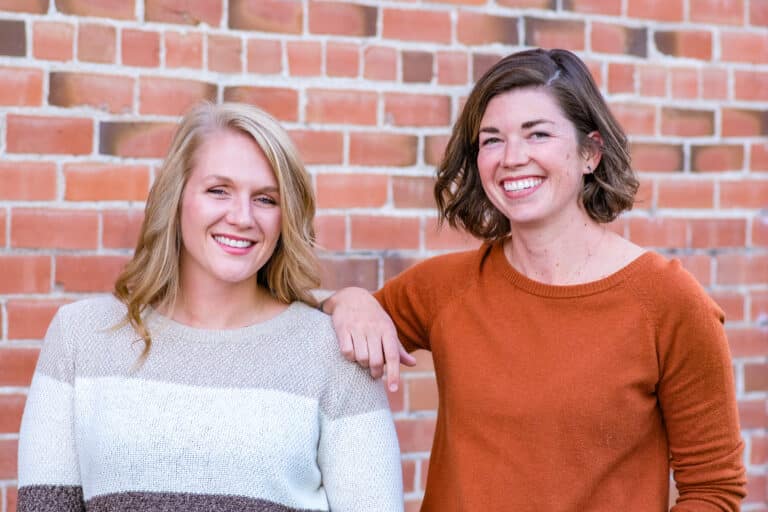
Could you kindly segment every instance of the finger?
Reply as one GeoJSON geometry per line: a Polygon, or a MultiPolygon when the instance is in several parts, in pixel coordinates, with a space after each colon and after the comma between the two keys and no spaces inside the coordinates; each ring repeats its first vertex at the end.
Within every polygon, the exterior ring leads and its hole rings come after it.
{"type": "Polygon", "coordinates": [[[387,371],[387,386],[389,390],[393,392],[397,390],[399,386],[400,376],[400,351],[403,350],[397,338],[392,336],[387,336],[383,341],[384,356],[386,361],[387,371]]]}
{"type": "Polygon", "coordinates": [[[381,342],[379,338],[375,336],[367,337],[368,344],[369,368],[371,376],[375,379],[379,379],[383,375],[384,357],[381,342]]]}
{"type": "Polygon", "coordinates": [[[409,353],[399,344],[399,359],[400,363],[409,366],[415,366],[417,363],[417,359],[413,355],[409,353]]]}
{"type": "Polygon", "coordinates": [[[349,332],[344,332],[344,334],[338,336],[338,342],[340,350],[343,355],[346,359],[350,361],[354,361],[355,354],[354,351],[354,347],[352,337],[349,332]]]}
{"type": "Polygon", "coordinates": [[[369,362],[369,358],[368,349],[365,336],[361,334],[354,334],[353,337],[354,353],[354,357],[358,364],[363,367],[367,369],[369,362]]]}

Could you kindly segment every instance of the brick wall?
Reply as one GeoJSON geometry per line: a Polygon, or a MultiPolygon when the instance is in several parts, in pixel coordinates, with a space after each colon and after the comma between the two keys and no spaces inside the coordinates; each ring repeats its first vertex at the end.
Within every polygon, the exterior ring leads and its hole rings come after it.
{"type": "MultiPolygon", "coordinates": [[[[768,22],[768,0],[405,0],[399,1],[227,0],[0,0],[0,512],[14,512],[17,432],[27,389],[46,325],[59,305],[94,292],[107,291],[135,241],[144,199],[180,113],[199,98],[253,102],[274,114],[288,126],[313,174],[319,202],[317,226],[329,288],[358,284],[372,289],[419,258],[476,244],[457,233],[436,233],[431,189],[433,170],[470,84],[501,55],[529,46],[568,47],[583,56],[632,141],[633,161],[642,181],[639,204],[614,227],[636,243],[678,256],[727,312],[750,480],[746,510],[768,510],[768,408],[768,22]]],[[[403,451],[403,470],[409,510],[416,510],[424,485],[435,416],[436,394],[429,354],[419,354],[419,365],[406,373],[404,388],[391,397],[403,451]]]]}

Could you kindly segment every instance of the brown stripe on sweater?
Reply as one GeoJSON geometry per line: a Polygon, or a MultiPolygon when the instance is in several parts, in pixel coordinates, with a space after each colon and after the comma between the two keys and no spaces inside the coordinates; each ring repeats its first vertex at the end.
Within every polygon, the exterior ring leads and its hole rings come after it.
{"type": "Polygon", "coordinates": [[[34,485],[36,486],[26,486],[20,487],[18,491],[17,508],[17,512],[82,512],[86,510],[84,507],[82,487],[76,486],[34,485]]]}
{"type": "Polygon", "coordinates": [[[251,498],[240,496],[182,493],[130,492],[125,492],[93,497],[86,502],[86,512],[93,512],[249,512],[322,512],[289,507],[263,499],[251,498]]]}

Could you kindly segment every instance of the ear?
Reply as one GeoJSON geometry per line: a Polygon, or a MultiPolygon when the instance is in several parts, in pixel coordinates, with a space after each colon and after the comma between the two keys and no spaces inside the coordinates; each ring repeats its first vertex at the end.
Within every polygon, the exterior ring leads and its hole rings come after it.
{"type": "Polygon", "coordinates": [[[584,174],[591,174],[596,169],[600,162],[602,155],[603,139],[600,133],[595,130],[588,134],[583,156],[585,167],[583,171],[584,174]]]}

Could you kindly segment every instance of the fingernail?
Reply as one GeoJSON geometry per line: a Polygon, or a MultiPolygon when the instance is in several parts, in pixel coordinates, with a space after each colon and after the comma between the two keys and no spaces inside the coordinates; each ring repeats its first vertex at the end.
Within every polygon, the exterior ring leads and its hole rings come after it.
{"type": "Polygon", "coordinates": [[[395,383],[391,383],[389,386],[389,390],[392,392],[393,392],[397,391],[398,387],[399,386],[395,383]]]}

